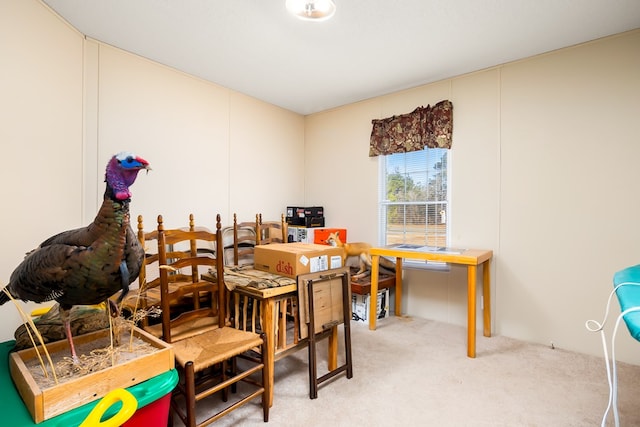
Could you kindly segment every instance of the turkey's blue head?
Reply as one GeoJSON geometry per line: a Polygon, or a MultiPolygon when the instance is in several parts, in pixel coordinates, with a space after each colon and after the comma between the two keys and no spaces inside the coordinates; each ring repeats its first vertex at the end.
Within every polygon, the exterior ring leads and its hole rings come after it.
{"type": "Polygon", "coordinates": [[[132,198],[129,188],[136,180],[138,172],[143,169],[150,170],[149,163],[145,160],[129,152],[120,152],[112,157],[107,166],[105,176],[105,180],[109,186],[113,189],[113,194],[117,200],[124,200],[132,198]]]}

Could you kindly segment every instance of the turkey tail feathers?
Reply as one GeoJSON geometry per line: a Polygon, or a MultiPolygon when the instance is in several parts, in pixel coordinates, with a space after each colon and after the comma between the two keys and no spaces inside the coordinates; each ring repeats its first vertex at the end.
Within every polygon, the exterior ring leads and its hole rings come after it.
{"type": "Polygon", "coordinates": [[[2,305],[9,301],[10,301],[11,298],[7,295],[8,290],[5,288],[0,291],[0,305],[2,305]]]}

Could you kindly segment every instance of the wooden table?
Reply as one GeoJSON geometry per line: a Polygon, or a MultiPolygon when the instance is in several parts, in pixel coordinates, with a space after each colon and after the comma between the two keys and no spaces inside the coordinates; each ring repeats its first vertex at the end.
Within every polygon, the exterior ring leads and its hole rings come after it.
{"type": "MultiPolygon", "coordinates": [[[[464,249],[460,250],[444,248],[437,248],[415,245],[399,244],[371,249],[372,264],[371,273],[371,298],[377,298],[378,286],[379,258],[383,256],[396,258],[396,281],[395,304],[395,316],[401,316],[402,282],[402,263],[404,258],[458,264],[467,266],[468,317],[467,322],[468,334],[467,356],[474,359],[476,353],[476,299],[477,269],[481,264],[483,271],[483,336],[491,337],[490,271],[490,262],[493,254],[492,250],[472,249],[464,249]]],[[[376,330],[376,303],[370,304],[369,323],[369,330],[376,330]]]]}
{"type": "MultiPolygon", "coordinates": [[[[284,283],[278,286],[260,288],[246,284],[247,280],[231,274],[225,273],[225,282],[229,290],[242,296],[247,296],[260,302],[260,315],[262,328],[267,338],[267,352],[265,356],[265,367],[271,387],[268,397],[269,405],[273,405],[274,370],[276,361],[301,349],[307,347],[308,339],[295,340],[293,344],[288,343],[282,334],[278,335],[277,331],[285,332],[286,328],[285,319],[279,315],[279,311],[275,308],[282,302],[293,297],[297,299],[298,293],[296,280],[264,272],[256,271],[261,275],[265,275],[275,277],[284,283]]],[[[338,330],[336,325],[329,333],[328,360],[329,371],[337,367],[338,342],[338,330]]],[[[250,275],[256,270],[248,269],[241,273],[250,275]]],[[[202,276],[214,280],[209,273],[202,276]]]]}

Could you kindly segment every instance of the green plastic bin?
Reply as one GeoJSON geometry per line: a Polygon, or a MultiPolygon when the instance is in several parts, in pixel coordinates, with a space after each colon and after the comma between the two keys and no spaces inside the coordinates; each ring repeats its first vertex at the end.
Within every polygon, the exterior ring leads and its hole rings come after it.
{"type": "MultiPolygon", "coordinates": [[[[0,342],[0,362],[4,368],[0,370],[0,414],[2,414],[3,425],[18,427],[36,426],[43,427],[70,427],[79,426],[98,403],[99,399],[38,424],[34,422],[22,399],[14,385],[9,370],[9,354],[14,347],[15,341],[0,342]]],[[[173,369],[126,389],[136,397],[138,408],[134,415],[123,425],[127,427],[165,425],[168,418],[170,394],[178,382],[177,370],[173,369]]],[[[102,420],[109,418],[119,411],[121,404],[117,403],[107,410],[102,420]]]]}

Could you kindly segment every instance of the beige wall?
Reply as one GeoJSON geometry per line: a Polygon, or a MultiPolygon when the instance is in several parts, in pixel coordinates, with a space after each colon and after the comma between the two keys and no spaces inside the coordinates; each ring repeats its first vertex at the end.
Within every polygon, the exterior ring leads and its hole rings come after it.
{"type": "MultiPolygon", "coordinates": [[[[348,227],[350,240],[377,242],[377,200],[378,160],[367,157],[371,119],[407,112],[418,106],[449,98],[454,104],[454,146],[451,153],[452,185],[450,215],[453,245],[493,249],[494,333],[600,356],[600,339],[584,329],[585,320],[602,316],[614,271],[636,263],[640,242],[635,191],[638,180],[640,91],[640,31],[634,32],[312,115],[306,118],[82,37],[36,0],[4,0],[0,5],[0,57],[7,58],[0,69],[0,138],[5,156],[1,176],[5,188],[4,231],[0,277],[4,284],[25,253],[53,233],[85,224],[93,218],[103,193],[103,169],[108,157],[118,150],[133,150],[150,161],[154,171],[140,176],[133,188],[132,214],[143,214],[150,225],[161,212],[170,223],[183,223],[190,211],[202,222],[211,223],[216,212],[228,223],[233,212],[247,220],[259,209],[268,217],[277,217],[289,204],[324,205],[329,226],[348,227]]],[[[404,308],[409,314],[464,325],[466,320],[465,271],[454,267],[449,274],[408,270],[404,308]]],[[[623,331],[618,341],[618,358],[637,364],[640,346],[623,331]]],[[[10,339],[19,321],[13,307],[1,307],[0,340],[10,339]]],[[[479,338],[477,351],[481,356],[483,339],[479,338]]],[[[461,332],[461,355],[466,340],[461,332]]]]}
{"type": "MultiPolygon", "coordinates": [[[[586,319],[601,320],[615,271],[639,263],[640,245],[640,198],[636,196],[640,175],[637,162],[640,157],[640,30],[594,42],[313,115],[305,118],[306,201],[324,204],[330,226],[347,227],[349,240],[378,243],[377,204],[378,159],[367,158],[372,119],[409,112],[417,106],[450,99],[454,106],[450,217],[453,247],[493,248],[495,256],[492,267],[493,333],[601,356],[600,337],[585,330],[586,319]]],[[[404,313],[466,326],[466,271],[455,266],[450,273],[408,270],[405,275],[404,313]]],[[[640,347],[622,327],[617,343],[617,357],[632,363],[640,363],[640,347]]],[[[484,338],[479,338],[477,352],[481,355],[484,338]]]]}
{"type": "MultiPolygon", "coordinates": [[[[147,176],[141,175],[133,189],[132,212],[154,222],[158,213],[162,213],[166,223],[186,223],[189,212],[193,212],[199,223],[214,226],[216,213],[220,213],[225,223],[231,223],[232,213],[237,213],[240,220],[252,220],[259,209],[265,219],[279,219],[289,201],[303,199],[302,162],[287,159],[302,159],[303,117],[224,88],[162,66],[106,45],[88,41],[96,45],[99,52],[98,102],[98,167],[102,167],[113,153],[122,150],[132,150],[146,158],[154,168],[147,176]]],[[[101,180],[98,184],[100,203],[104,187],[101,180]]]]}
{"type": "MultiPolygon", "coordinates": [[[[243,221],[252,221],[259,210],[267,220],[279,219],[287,204],[302,204],[304,200],[303,154],[304,117],[83,37],[37,0],[3,0],[0,4],[0,57],[4,58],[0,77],[0,135],[4,157],[1,179],[5,186],[5,229],[1,251],[0,278],[6,285],[13,270],[27,252],[54,233],[85,225],[94,219],[104,191],[104,168],[111,155],[121,150],[132,151],[150,161],[153,171],[140,175],[132,189],[131,218],[143,214],[147,228],[155,227],[157,214],[163,214],[165,224],[186,225],[189,213],[195,213],[197,224],[215,227],[215,214],[220,213],[224,224],[231,224],[233,212],[243,221]]],[[[16,308],[6,305],[1,310],[0,340],[10,339],[20,322],[16,308]]]]}
{"type": "MultiPolygon", "coordinates": [[[[82,37],[35,1],[1,1],[0,6],[0,107],[0,142],[2,149],[2,166],[0,170],[0,181],[2,185],[2,244],[0,248],[0,284],[6,285],[13,269],[25,255],[47,237],[62,230],[78,226],[81,222],[83,157],[82,150],[82,37]]],[[[8,304],[0,308],[0,340],[10,339],[19,321],[15,308],[8,304]]]]}

